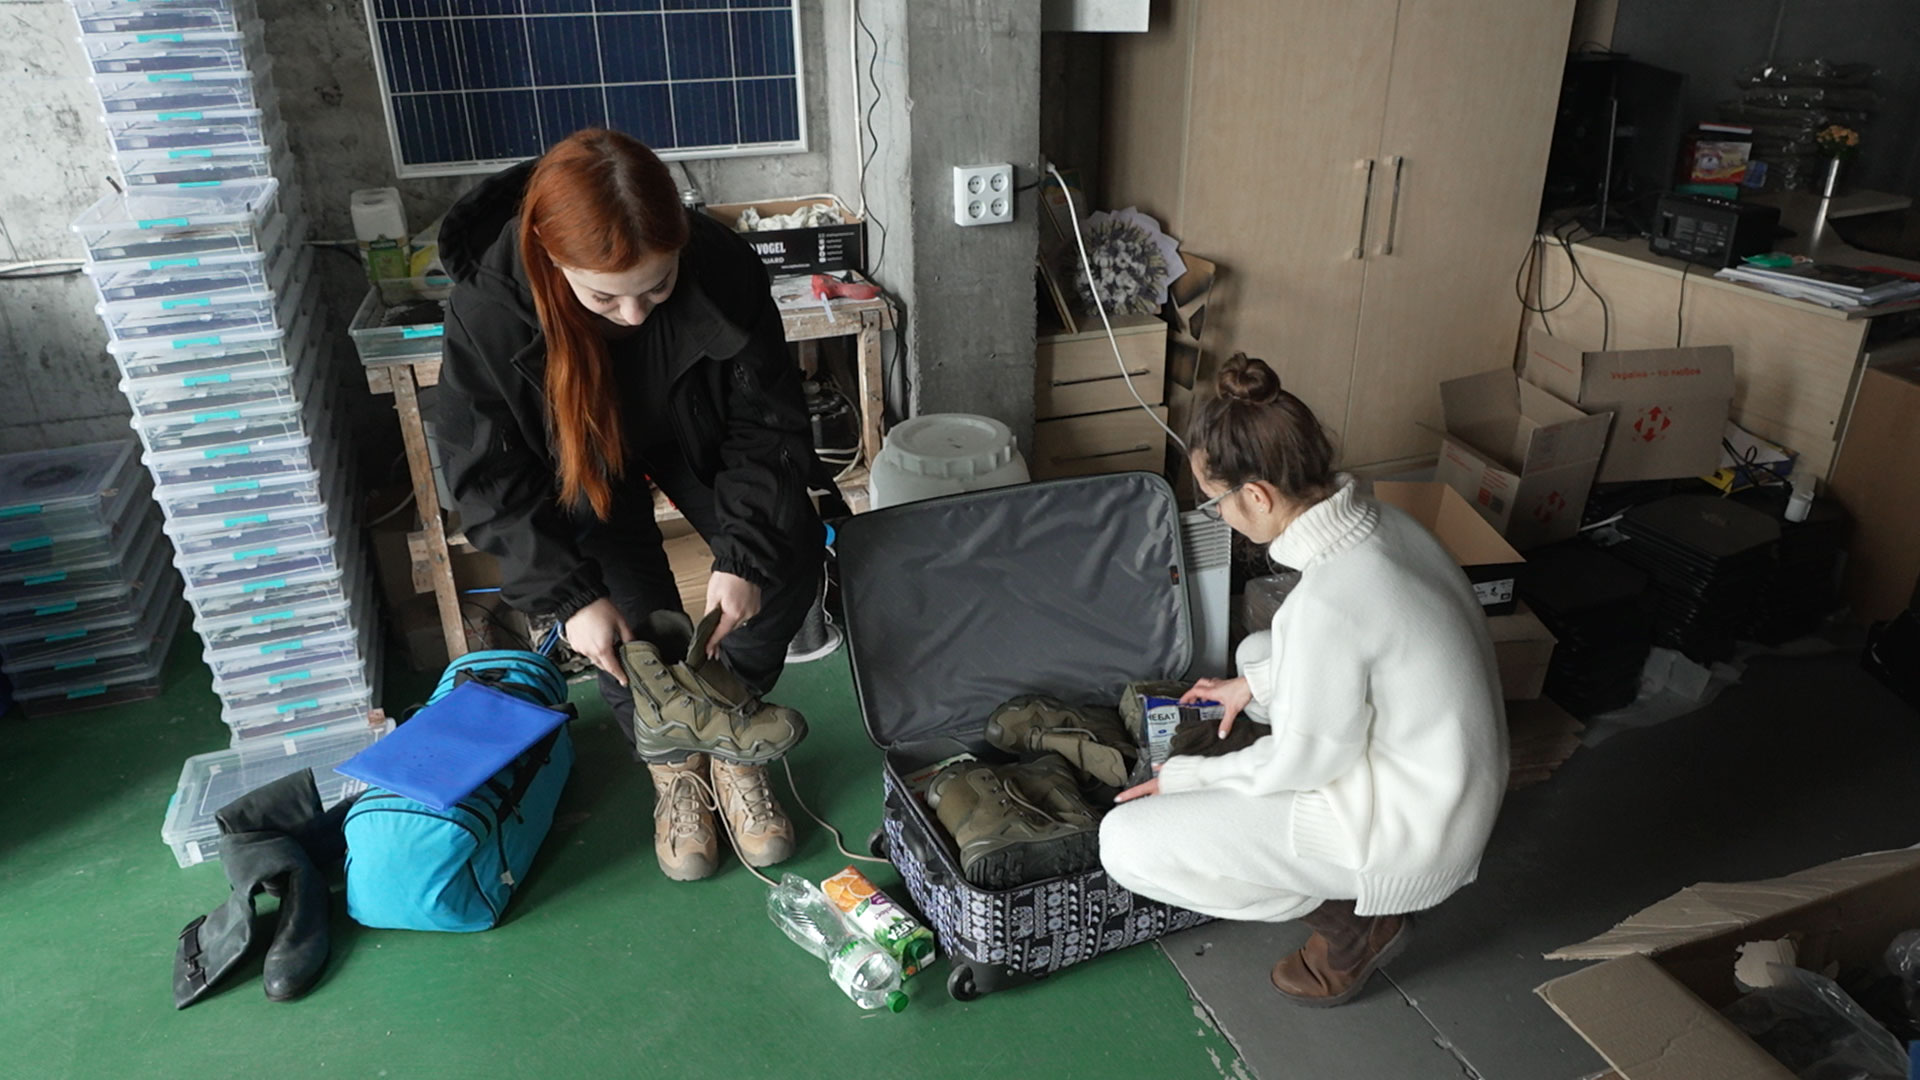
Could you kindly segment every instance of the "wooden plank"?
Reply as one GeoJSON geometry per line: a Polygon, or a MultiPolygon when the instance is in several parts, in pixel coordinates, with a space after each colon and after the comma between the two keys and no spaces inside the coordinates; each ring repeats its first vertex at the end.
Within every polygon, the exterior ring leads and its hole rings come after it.
{"type": "Polygon", "coordinates": [[[392,379],[389,369],[385,366],[366,366],[366,374],[370,391],[375,395],[384,395],[392,393],[392,379]]]}
{"type": "Polygon", "coordinates": [[[1351,382],[1336,412],[1315,411],[1342,431],[1342,459],[1354,465],[1399,459],[1428,451],[1434,444],[1429,429],[1441,425],[1438,383],[1503,366],[1512,352],[1516,328],[1513,271],[1534,232],[1573,0],[1401,0],[1395,39],[1391,85],[1378,153],[1379,167],[1351,382]]]}
{"type": "Polygon", "coordinates": [[[1112,348],[1116,342],[1134,390],[1150,405],[1162,403],[1166,392],[1167,325],[1155,316],[1123,315],[1114,319],[1115,341],[1110,343],[1103,328],[1090,333],[1043,336],[1036,344],[1036,420],[1108,411],[1136,405],[1112,348]]]}
{"type": "Polygon", "coordinates": [[[894,321],[891,305],[882,297],[867,301],[847,300],[833,300],[831,317],[817,302],[801,307],[783,308],[781,312],[785,339],[790,342],[851,335],[857,333],[869,315],[876,317],[881,328],[892,328],[894,321]]]}
{"type": "MultiPolygon", "coordinates": [[[[837,481],[837,486],[852,512],[864,514],[870,507],[870,470],[864,464],[853,468],[837,481]]],[[[671,522],[684,520],[684,516],[663,493],[656,489],[654,493],[654,514],[656,522],[671,522]]]]}
{"type": "Polygon", "coordinates": [[[428,571],[450,659],[464,655],[469,650],[454,580],[425,431],[412,369],[397,366],[392,369],[393,391],[417,506],[422,521],[428,571]]]}
{"type": "Polygon", "coordinates": [[[859,402],[861,442],[864,460],[869,466],[876,461],[883,444],[885,412],[885,390],[882,331],[884,325],[878,312],[862,315],[862,326],[856,340],[856,361],[859,402]]]}

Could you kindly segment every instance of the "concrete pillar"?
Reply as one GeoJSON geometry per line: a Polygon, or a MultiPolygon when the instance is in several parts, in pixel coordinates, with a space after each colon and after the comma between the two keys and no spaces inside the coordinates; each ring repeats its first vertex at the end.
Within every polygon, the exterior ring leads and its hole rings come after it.
{"type": "Polygon", "coordinates": [[[883,91],[874,116],[878,150],[867,177],[868,210],[887,228],[876,275],[907,309],[903,329],[912,412],[967,412],[989,415],[1010,425],[1024,447],[1032,447],[1035,295],[1033,262],[1037,245],[1037,193],[1020,193],[1012,224],[964,228],[953,222],[951,169],[958,165],[1011,161],[1019,184],[1030,184],[1039,177],[1040,4],[1035,0],[863,0],[859,10],[880,42],[876,72],[883,91]]]}

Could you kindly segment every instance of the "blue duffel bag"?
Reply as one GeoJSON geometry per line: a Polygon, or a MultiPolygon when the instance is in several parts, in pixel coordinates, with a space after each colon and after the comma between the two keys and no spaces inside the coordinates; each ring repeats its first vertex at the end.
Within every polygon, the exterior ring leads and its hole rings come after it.
{"type": "MultiPolygon", "coordinates": [[[[345,817],[348,912],[354,920],[368,927],[469,932],[495,927],[545,838],[575,756],[567,723],[563,723],[462,799],[443,810],[379,787],[369,788],[345,817]]],[[[565,677],[549,659],[531,651],[497,650],[465,654],[448,667],[428,702],[430,707],[467,682],[477,682],[540,707],[567,711],[565,677]]]]}

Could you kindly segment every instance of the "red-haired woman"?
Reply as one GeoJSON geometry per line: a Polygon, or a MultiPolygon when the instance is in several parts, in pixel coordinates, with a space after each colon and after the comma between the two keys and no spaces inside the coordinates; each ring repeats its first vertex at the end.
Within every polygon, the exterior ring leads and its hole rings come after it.
{"type": "MultiPolygon", "coordinates": [[[[656,611],[679,611],[679,596],[654,518],[649,479],[674,501],[715,553],[706,602],[720,613],[710,648],[755,692],[770,688],[817,590],[824,533],[807,488],[821,476],[798,380],[763,266],[747,244],[707,215],[685,211],[670,172],[645,145],[618,132],[586,129],[554,145],[543,157],[486,179],[449,211],[441,231],[442,259],[456,281],[448,307],[436,436],[467,539],[503,561],[505,600],[520,610],[560,618],[568,644],[598,665],[600,689],[630,742],[634,711],[619,653],[656,611]]],[[[667,876],[687,881],[712,874],[719,857],[714,794],[743,860],[769,866],[792,853],[793,828],[772,794],[764,765],[737,765],[697,752],[648,761],[656,791],[655,851],[667,876]]]]}

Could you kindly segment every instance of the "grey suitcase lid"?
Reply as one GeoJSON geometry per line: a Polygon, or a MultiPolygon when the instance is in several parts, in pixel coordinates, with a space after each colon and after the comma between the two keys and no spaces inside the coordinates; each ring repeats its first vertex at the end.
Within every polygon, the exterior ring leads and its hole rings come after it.
{"type": "Polygon", "coordinates": [[[884,748],[939,739],[976,740],[993,708],[1022,693],[1044,693],[1077,703],[1114,703],[1127,681],[1179,678],[1190,665],[1192,647],[1178,509],[1172,487],[1154,473],[1120,473],[1027,484],[906,504],[855,516],[841,523],[836,544],[850,660],[863,720],[874,742],[884,748]]]}

